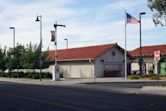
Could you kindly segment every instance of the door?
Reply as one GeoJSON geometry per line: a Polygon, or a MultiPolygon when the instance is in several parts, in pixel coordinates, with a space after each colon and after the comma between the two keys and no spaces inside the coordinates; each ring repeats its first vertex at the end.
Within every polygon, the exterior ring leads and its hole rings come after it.
{"type": "Polygon", "coordinates": [[[165,75],[166,75],[166,62],[161,62],[160,65],[160,74],[165,75]]]}

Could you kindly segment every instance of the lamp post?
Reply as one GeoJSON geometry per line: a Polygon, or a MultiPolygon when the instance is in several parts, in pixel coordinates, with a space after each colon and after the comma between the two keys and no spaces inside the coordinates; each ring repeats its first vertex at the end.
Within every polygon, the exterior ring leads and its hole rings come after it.
{"type": "Polygon", "coordinates": [[[53,78],[51,79],[55,80],[60,78],[58,77],[57,79],[57,74],[59,77],[59,70],[57,60],[58,62],[58,58],[57,45],[57,29],[58,25],[60,27],[67,27],[65,25],[61,25],[56,23],[55,25],[54,23],[55,33],[55,38],[56,36],[55,45],[55,59],[54,72],[53,70],[54,74],[53,72],[53,78]]]}
{"type": "Polygon", "coordinates": [[[68,39],[64,39],[66,42],[66,47],[68,50],[68,39]]]}
{"type": "MultiPolygon", "coordinates": [[[[36,21],[37,22],[41,21],[40,22],[40,53],[42,50],[42,16],[40,15],[41,16],[37,16],[36,21]],[[40,18],[40,19],[39,20],[39,18],[40,18]]],[[[39,61],[40,73],[39,78],[40,76],[40,82],[42,80],[41,69],[42,66],[41,55],[39,55],[39,61]]]]}
{"type": "MultiPolygon", "coordinates": [[[[13,30],[13,48],[15,48],[15,27],[10,27],[8,28],[13,30]]],[[[15,77],[15,73],[14,73],[13,77],[15,77]]],[[[14,57],[14,56],[15,55],[11,56],[14,57]]],[[[15,72],[15,68],[14,71],[15,72]]]]}
{"type": "Polygon", "coordinates": [[[142,65],[143,61],[142,54],[142,39],[141,34],[142,36],[141,27],[141,15],[147,14],[145,12],[141,12],[140,14],[139,12],[139,18],[140,22],[139,20],[140,26],[140,51],[139,64],[140,71],[140,75],[142,75],[142,65]]]}
{"type": "Polygon", "coordinates": [[[15,27],[12,27],[8,28],[13,30],[13,48],[15,48],[15,27]]]}

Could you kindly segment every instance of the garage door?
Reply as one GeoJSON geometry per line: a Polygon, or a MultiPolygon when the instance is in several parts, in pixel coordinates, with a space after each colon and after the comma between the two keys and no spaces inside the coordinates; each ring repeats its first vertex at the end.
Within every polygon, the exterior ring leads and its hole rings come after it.
{"type": "Polygon", "coordinates": [[[93,77],[94,71],[93,65],[71,65],[71,78],[92,78],[93,77]]]}

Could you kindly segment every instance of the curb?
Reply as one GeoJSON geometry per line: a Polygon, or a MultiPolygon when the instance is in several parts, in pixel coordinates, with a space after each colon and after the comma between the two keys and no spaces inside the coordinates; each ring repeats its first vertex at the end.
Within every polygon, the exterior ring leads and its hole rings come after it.
{"type": "Polygon", "coordinates": [[[140,89],[142,90],[149,91],[147,90],[151,91],[153,90],[154,91],[166,91],[166,87],[164,86],[145,86],[140,89]]]}
{"type": "Polygon", "coordinates": [[[166,87],[162,86],[146,86],[142,87],[139,91],[139,93],[144,94],[158,95],[161,96],[166,96],[166,87]]]}

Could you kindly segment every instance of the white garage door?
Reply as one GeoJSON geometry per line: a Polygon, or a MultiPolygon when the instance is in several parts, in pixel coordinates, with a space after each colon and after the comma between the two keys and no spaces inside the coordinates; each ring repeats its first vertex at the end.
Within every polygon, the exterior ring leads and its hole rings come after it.
{"type": "Polygon", "coordinates": [[[92,65],[71,65],[71,78],[93,78],[94,72],[94,66],[92,65]]]}

